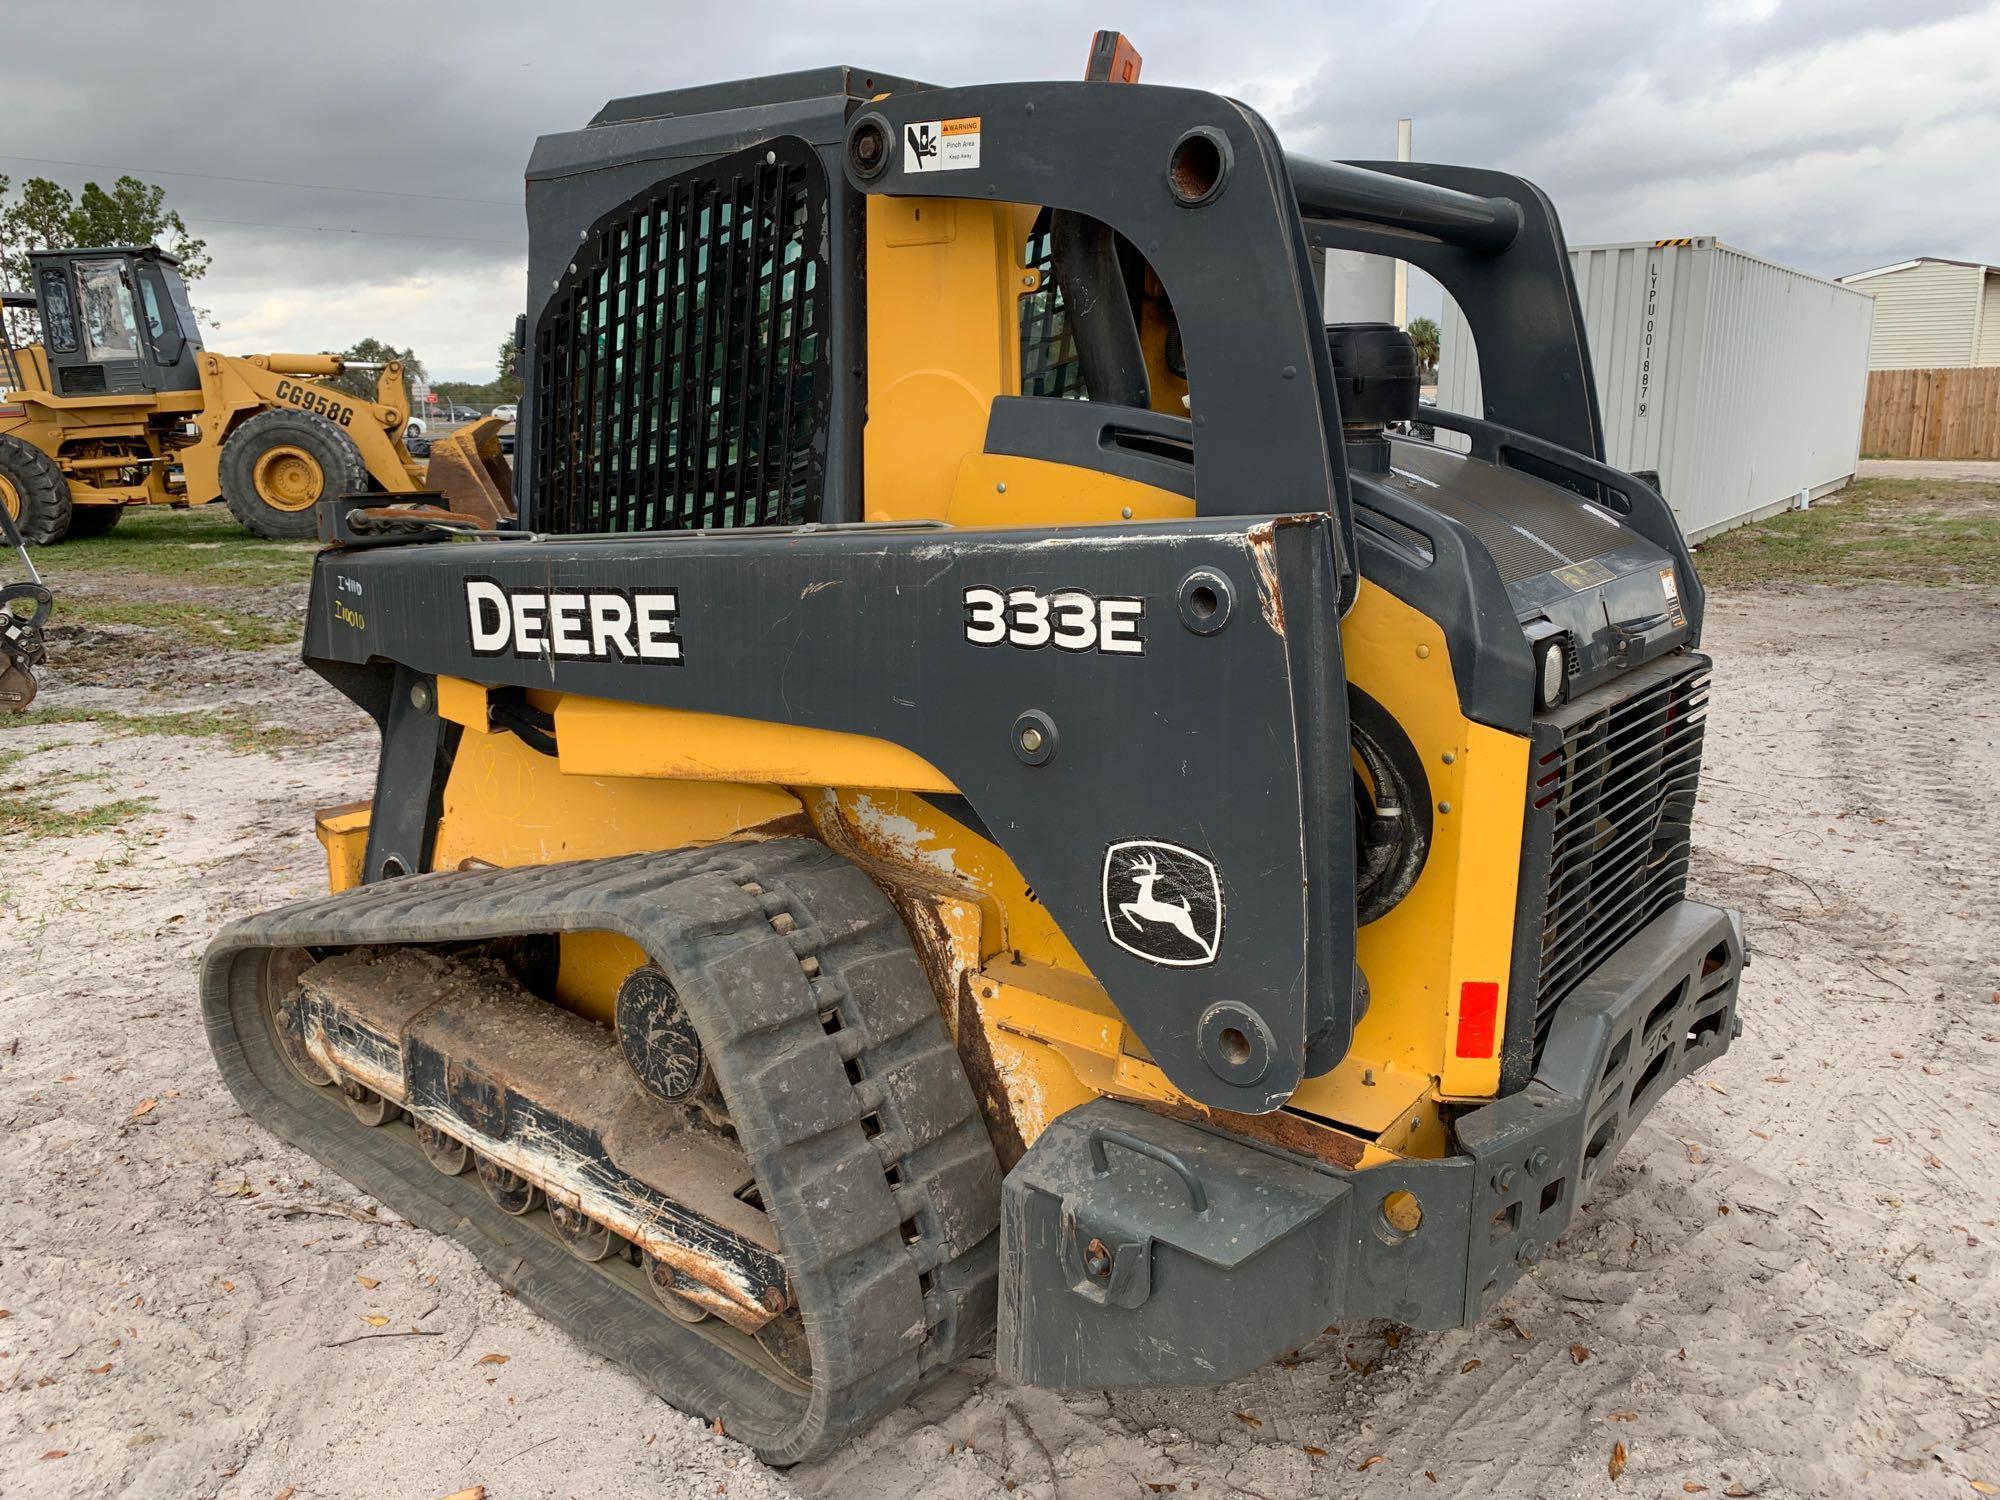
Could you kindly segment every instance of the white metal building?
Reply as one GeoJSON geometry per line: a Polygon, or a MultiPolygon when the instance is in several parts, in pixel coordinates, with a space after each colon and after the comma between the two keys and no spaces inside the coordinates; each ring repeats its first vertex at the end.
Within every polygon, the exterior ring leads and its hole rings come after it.
{"type": "Polygon", "coordinates": [[[1870,369],[1934,368],[2000,365],[2000,267],[1973,262],[1922,257],[1840,278],[1841,283],[1875,297],[1876,311],[1869,353],[1870,369]]]}
{"type": "MultiPolygon", "coordinates": [[[[1866,391],[1873,300],[1857,290],[1781,266],[1703,236],[1654,242],[1572,247],[1570,257],[1591,350],[1609,463],[1628,471],[1658,471],[1662,490],[1691,540],[1697,540],[1830,492],[1850,481],[1856,469],[1866,391]]],[[[1447,296],[1442,320],[1438,406],[1483,416],[1476,353],[1464,318],[1447,296]]]]}

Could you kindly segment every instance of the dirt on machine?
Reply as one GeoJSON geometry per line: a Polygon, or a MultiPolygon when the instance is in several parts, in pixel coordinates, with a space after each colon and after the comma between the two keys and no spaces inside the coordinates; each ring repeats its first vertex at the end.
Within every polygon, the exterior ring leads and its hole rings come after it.
{"type": "Polygon", "coordinates": [[[529,1307],[777,1464],[823,1455],[989,1344],[1003,1379],[1064,1389],[1227,1382],[1349,1318],[1449,1329],[1486,1317],[1558,1241],[1663,1094],[1732,1045],[1745,947],[1737,919],[1686,891],[1708,693],[1701,581],[1658,488],[1607,464],[1579,303],[1555,209],[1531,183],[1497,170],[1291,155],[1246,105],[1201,91],[1140,85],[1130,46],[1101,33],[1089,81],[948,87],[839,67],[611,101],[585,127],[540,139],[530,163],[519,525],[496,535],[423,501],[325,499],[302,654],[381,734],[373,796],[317,815],[330,893],[225,927],[204,960],[203,1021],[222,1076],[251,1117],[418,1224],[456,1239],[529,1307]],[[1413,436],[1419,371],[1409,336],[1388,324],[1325,324],[1316,270],[1327,249],[1402,257],[1450,289],[1476,332],[1488,416],[1434,415],[1452,445],[1413,436]]]}
{"type": "Polygon", "coordinates": [[[0,293],[0,306],[36,315],[41,342],[13,348],[0,315],[0,503],[27,544],[41,546],[109,531],[132,505],[203,505],[221,499],[254,535],[306,539],[315,535],[314,508],[322,499],[345,494],[410,495],[449,482],[452,508],[494,521],[512,512],[511,481],[486,425],[437,439],[429,472],[405,448],[411,404],[401,363],[365,364],[331,354],[222,355],[205,349],[178,262],[155,246],[40,251],[30,254],[31,289],[0,293]],[[350,371],[374,371],[373,396],[357,397],[328,381],[350,371]]]}

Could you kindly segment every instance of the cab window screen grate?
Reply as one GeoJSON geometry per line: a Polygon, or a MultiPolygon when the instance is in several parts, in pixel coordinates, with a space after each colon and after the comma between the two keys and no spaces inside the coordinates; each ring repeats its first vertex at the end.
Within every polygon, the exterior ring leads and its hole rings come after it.
{"type": "Polygon", "coordinates": [[[1079,399],[1087,397],[1074,335],[1054,270],[1052,239],[1045,210],[1026,242],[1023,265],[1040,273],[1040,289],[1021,298],[1021,395],[1079,399]]]}
{"type": "Polygon", "coordinates": [[[540,317],[534,340],[533,516],[539,530],[560,534],[779,526],[818,520],[825,480],[822,441],[830,402],[826,181],[819,159],[804,141],[783,137],[664,180],[597,221],[540,317]]]}

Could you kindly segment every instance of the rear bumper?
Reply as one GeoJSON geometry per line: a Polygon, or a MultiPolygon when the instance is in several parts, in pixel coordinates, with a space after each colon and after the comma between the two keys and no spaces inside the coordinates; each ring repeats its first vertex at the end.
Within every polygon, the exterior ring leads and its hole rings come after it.
{"type": "Polygon", "coordinates": [[[1733,1041],[1744,948],[1736,915],[1686,900],[1648,924],[1581,981],[1559,1006],[1537,1074],[1527,1086],[1456,1121],[1458,1155],[1347,1171],[1309,1162],[1215,1131],[1167,1119],[1130,1104],[1101,1099],[1056,1120],[1006,1179],[1003,1207],[999,1353],[1002,1372],[1023,1383],[1060,1387],[1212,1383],[1245,1373],[1342,1318],[1383,1317],[1426,1329],[1457,1326],[1481,1317],[1569,1226],[1577,1205],[1672,1083],[1721,1054],[1733,1041]],[[1381,1211],[1394,1193],[1414,1195],[1422,1215],[1415,1229],[1398,1229],[1381,1211]]]}

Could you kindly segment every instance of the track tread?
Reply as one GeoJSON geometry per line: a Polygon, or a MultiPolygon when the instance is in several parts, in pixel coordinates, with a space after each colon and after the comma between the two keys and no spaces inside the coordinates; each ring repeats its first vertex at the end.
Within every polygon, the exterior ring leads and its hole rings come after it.
{"type": "Polygon", "coordinates": [[[668,973],[690,1007],[777,1232],[813,1352],[813,1390],[803,1409],[777,1421],[729,1395],[727,1370],[680,1376],[671,1359],[626,1357],[631,1335],[589,1323],[583,1296],[541,1286],[538,1278],[573,1280],[520,1263],[513,1274],[523,1298],[587,1343],[626,1363],[676,1405],[718,1416],[771,1462],[795,1462],[829,1452],[991,1337],[995,1312],[1000,1171],[962,1067],[902,922],[866,874],[814,840],[777,840],[585,862],[415,876],[301,903],[232,923],[212,943],[204,968],[204,1012],[223,1076],[249,1114],[419,1221],[474,1243],[452,1217],[403,1207],[402,1181],[379,1182],[368,1151],[278,1105],[271,1088],[291,1081],[257,1066],[239,1026],[246,989],[261,981],[261,954],[274,949],[476,940],[515,932],[608,929],[634,937],[668,973]]]}

